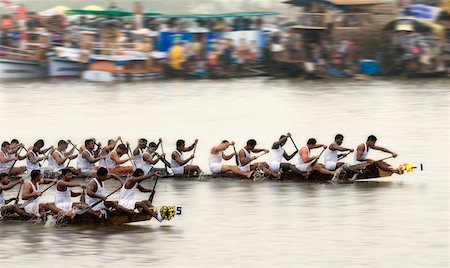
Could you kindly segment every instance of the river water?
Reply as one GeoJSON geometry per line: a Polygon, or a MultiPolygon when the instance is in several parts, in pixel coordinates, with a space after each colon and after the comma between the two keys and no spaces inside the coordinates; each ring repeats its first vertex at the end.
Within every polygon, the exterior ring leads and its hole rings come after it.
{"type": "MultiPolygon", "coordinates": [[[[325,81],[251,79],[238,80],[162,81],[112,84],[99,84],[76,81],[0,81],[0,140],[17,138],[29,145],[40,137],[48,144],[56,144],[58,140],[70,138],[80,146],[85,138],[94,137],[101,141],[120,135],[134,146],[139,138],[145,137],[153,141],[162,136],[166,153],[173,151],[175,141],[181,137],[189,143],[196,138],[200,139],[194,162],[207,172],[208,150],[223,139],[235,140],[240,149],[248,138],[256,138],[259,147],[268,148],[282,134],[290,131],[297,145],[303,145],[309,137],[314,137],[321,143],[331,143],[336,133],[345,135],[344,146],[354,148],[372,134],[378,137],[378,144],[399,153],[398,158],[389,160],[396,165],[406,162],[424,165],[425,169],[384,180],[341,185],[335,184],[307,184],[239,181],[213,182],[159,181],[154,202],[157,206],[174,204],[183,206],[183,215],[163,224],[151,221],[120,227],[99,227],[59,226],[24,223],[0,223],[0,252],[2,267],[100,267],[269,267],[446,267],[450,266],[449,247],[449,121],[450,93],[449,80],[371,80],[367,81],[333,80],[325,81]]],[[[375,159],[386,156],[382,153],[370,152],[369,157],[375,159]]],[[[50,191],[42,197],[50,202],[54,194],[50,191]]],[[[112,182],[107,182],[108,192],[118,186],[112,182]]],[[[16,188],[6,192],[6,198],[16,194],[16,188]]],[[[295,149],[290,143],[285,146],[288,154],[295,149]]],[[[147,195],[139,193],[138,198],[147,199],[147,195]]]]}

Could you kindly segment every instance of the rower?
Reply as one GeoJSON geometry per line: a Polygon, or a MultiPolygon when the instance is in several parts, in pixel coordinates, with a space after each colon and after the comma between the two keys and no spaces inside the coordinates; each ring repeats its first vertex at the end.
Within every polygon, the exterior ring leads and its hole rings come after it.
{"type": "Polygon", "coordinates": [[[251,139],[247,141],[246,145],[243,149],[239,150],[239,169],[243,172],[247,172],[253,170],[257,168],[261,169],[264,173],[264,174],[268,176],[272,176],[276,178],[280,178],[280,173],[273,172],[269,169],[269,165],[265,162],[260,162],[256,163],[252,162],[257,159],[257,156],[251,156],[251,153],[257,153],[262,152],[267,153],[270,151],[267,149],[259,149],[255,148],[257,143],[255,139],[251,139]]]}
{"type": "Polygon", "coordinates": [[[138,143],[136,147],[133,151],[134,161],[136,168],[136,169],[141,168],[142,170],[143,159],[143,155],[144,151],[147,147],[147,143],[148,143],[147,139],[143,138],[142,138],[138,140],[138,143]]]}
{"type": "MultiPolygon", "coordinates": [[[[101,146],[101,142],[97,143],[95,138],[90,138],[94,143],[95,147],[96,145],[97,147],[98,148],[93,151],[94,155],[98,156],[99,155],[100,155],[102,147],[101,146]]],[[[81,155],[84,151],[86,148],[86,146],[84,144],[80,146],[79,151],[79,155],[81,155]]]]}
{"type": "MultiPolygon", "coordinates": [[[[73,145],[72,149],[68,152],[65,151],[68,147],[68,142],[64,141],[65,140],[60,140],[58,143],[57,147],[49,156],[48,161],[50,170],[54,173],[58,173],[58,176],[62,175],[61,174],[61,170],[65,168],[66,168],[65,163],[67,160],[71,160],[76,158],[79,155],[75,154],[74,155],[75,148],[76,150],[76,145],[73,145]]],[[[72,169],[72,173],[80,173],[74,170],[74,168],[70,168],[72,169]]]]}
{"type": "Polygon", "coordinates": [[[174,175],[198,175],[203,171],[198,167],[200,166],[186,164],[196,156],[192,155],[188,159],[184,159],[184,152],[192,151],[198,142],[197,138],[194,143],[189,147],[185,147],[185,141],[180,139],[176,143],[176,150],[172,153],[171,158],[171,168],[174,175]]]}
{"type": "Polygon", "coordinates": [[[295,156],[298,151],[294,151],[290,156],[285,151],[283,147],[286,143],[287,139],[291,137],[291,133],[287,133],[287,135],[281,135],[278,141],[273,143],[269,159],[269,167],[271,171],[275,173],[287,171],[291,170],[297,174],[302,175],[301,171],[299,170],[293,165],[287,162],[282,162],[283,158],[289,161],[295,156]]]}
{"type": "Polygon", "coordinates": [[[105,161],[108,169],[109,170],[113,173],[120,175],[126,175],[130,174],[134,171],[135,167],[133,166],[121,166],[121,164],[123,164],[134,159],[134,157],[132,156],[122,160],[121,157],[129,151],[129,144],[127,141],[125,146],[123,143],[118,145],[116,149],[112,151],[110,155],[106,157],[105,161]]]}
{"type": "Polygon", "coordinates": [[[48,152],[49,150],[53,150],[55,146],[51,146],[46,149],[42,149],[44,146],[44,142],[41,138],[35,142],[33,146],[28,149],[27,158],[27,173],[30,174],[34,170],[39,170],[43,173],[45,169],[40,163],[40,161],[44,160],[47,156],[45,155],[39,158],[39,154],[44,154],[48,152]]]}
{"type": "Polygon", "coordinates": [[[26,156],[23,156],[17,155],[19,149],[24,147],[23,144],[10,144],[10,143],[6,141],[2,143],[0,151],[0,172],[3,172],[8,173],[11,175],[19,175],[23,174],[26,170],[26,166],[17,167],[13,167],[13,164],[17,161],[22,160],[26,158],[26,156]]]}
{"type": "Polygon", "coordinates": [[[33,216],[34,215],[30,214],[27,213],[17,205],[13,204],[8,205],[9,202],[16,200],[16,203],[17,202],[16,198],[12,198],[7,200],[4,199],[4,192],[11,189],[18,184],[20,184],[24,182],[23,178],[20,179],[14,182],[10,183],[10,179],[8,174],[6,173],[0,173],[0,216],[2,216],[2,214],[11,213],[16,213],[21,216],[28,218],[32,218],[33,216]]]}
{"type": "Polygon", "coordinates": [[[125,181],[125,183],[121,189],[118,204],[129,211],[129,213],[134,214],[135,209],[139,210],[143,210],[155,218],[161,223],[163,219],[159,211],[152,205],[150,201],[146,200],[137,202],[134,198],[136,187],[139,191],[148,193],[149,192],[155,192],[151,189],[145,188],[139,183],[154,176],[159,176],[162,174],[159,172],[154,172],[144,175],[144,171],[140,168],[136,169],[131,177],[125,181]]]}
{"type": "Polygon", "coordinates": [[[110,164],[108,161],[112,160],[110,158],[112,153],[116,146],[118,141],[122,139],[121,138],[119,135],[115,140],[112,139],[108,140],[107,146],[103,147],[100,151],[100,155],[105,157],[101,162],[100,160],[99,165],[100,167],[111,168],[107,165],[110,164]]]}
{"type": "Polygon", "coordinates": [[[390,153],[394,158],[398,155],[390,150],[380,146],[376,146],[375,144],[377,140],[376,136],[372,135],[370,135],[365,143],[360,144],[357,148],[355,156],[355,164],[360,164],[366,162],[370,163],[374,166],[379,168],[384,171],[387,171],[399,174],[401,174],[401,170],[392,168],[389,164],[383,161],[375,161],[371,159],[366,158],[369,151],[369,147],[371,149],[382,151],[388,153],[390,153]]]}
{"type": "MultiPolygon", "coordinates": [[[[163,168],[156,168],[153,166],[159,162],[159,161],[165,157],[165,154],[158,154],[156,151],[158,146],[155,142],[150,142],[146,150],[142,155],[142,162],[140,167],[144,172],[144,174],[148,174],[149,172],[153,172],[160,171],[163,176],[166,175],[166,170],[163,168]]],[[[137,164],[136,162],[137,168],[139,168],[137,164]]]]}
{"type": "Polygon", "coordinates": [[[85,149],[78,156],[77,163],[77,167],[80,171],[81,172],[79,176],[81,177],[85,177],[85,178],[94,176],[96,174],[95,167],[95,163],[99,161],[100,160],[105,158],[105,156],[103,156],[95,157],[96,154],[94,152],[95,145],[95,141],[92,139],[86,139],[84,145],[85,149]]]}
{"type": "Polygon", "coordinates": [[[335,137],[334,142],[330,144],[328,148],[325,150],[324,155],[324,162],[326,170],[330,170],[334,171],[346,163],[343,162],[338,162],[338,152],[343,152],[347,151],[352,152],[355,150],[347,148],[341,146],[345,137],[341,134],[337,134],[335,137]]]}
{"type": "Polygon", "coordinates": [[[327,170],[324,165],[313,160],[319,159],[321,155],[311,156],[310,150],[322,147],[326,150],[327,146],[323,144],[317,144],[316,139],[310,138],[307,142],[307,144],[301,148],[299,153],[296,156],[295,161],[295,165],[297,169],[303,172],[309,172],[313,170],[316,170],[323,174],[334,175],[334,171],[327,170]],[[311,165],[315,162],[314,166],[311,165]]]}
{"type": "MultiPolygon", "coordinates": [[[[61,210],[72,219],[75,215],[73,208],[76,207],[83,209],[88,208],[87,204],[83,203],[77,202],[76,203],[72,202],[71,197],[75,197],[80,196],[83,192],[74,192],[69,188],[79,187],[85,190],[86,186],[79,183],[75,183],[71,182],[73,175],[72,169],[67,168],[61,169],[62,176],[60,180],[56,183],[55,200],[54,205],[61,210]]],[[[101,213],[90,210],[88,211],[98,217],[101,217],[101,213]]]]}
{"type": "Polygon", "coordinates": [[[39,190],[39,184],[45,184],[56,183],[56,180],[43,179],[42,175],[40,170],[33,170],[30,172],[31,180],[24,184],[23,189],[22,196],[22,200],[28,200],[33,199],[33,201],[24,207],[24,211],[37,217],[40,217],[40,210],[50,210],[54,213],[57,214],[62,212],[62,210],[58,208],[52,203],[41,203],[40,198],[43,192],[39,190]]]}
{"type": "Polygon", "coordinates": [[[95,206],[91,208],[94,211],[102,211],[104,214],[108,208],[113,208],[117,210],[117,211],[128,212],[128,210],[124,209],[120,206],[119,206],[117,202],[113,201],[106,201],[106,192],[104,186],[104,182],[110,179],[114,179],[120,182],[122,187],[124,184],[123,180],[117,175],[112,173],[108,173],[107,169],[101,166],[96,173],[96,177],[92,179],[89,183],[87,187],[87,194],[89,197],[89,204],[90,206],[94,204],[99,201],[104,200],[95,206]]]}
{"type": "Polygon", "coordinates": [[[237,175],[243,176],[250,179],[255,170],[249,170],[251,171],[244,172],[237,166],[226,165],[222,164],[222,160],[229,160],[237,154],[233,153],[225,156],[224,152],[230,145],[234,145],[234,142],[230,142],[224,139],[219,145],[215,146],[210,150],[209,161],[209,168],[213,174],[217,174],[224,173],[229,171],[237,175]]]}

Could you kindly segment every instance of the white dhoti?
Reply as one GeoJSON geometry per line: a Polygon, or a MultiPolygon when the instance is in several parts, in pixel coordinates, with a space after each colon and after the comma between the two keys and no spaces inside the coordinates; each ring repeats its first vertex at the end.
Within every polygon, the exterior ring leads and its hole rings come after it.
{"type": "Polygon", "coordinates": [[[106,210],[107,208],[104,203],[105,202],[102,202],[96,205],[97,206],[92,207],[92,210],[95,211],[106,210]]]}
{"type": "Polygon", "coordinates": [[[310,168],[310,164],[306,163],[304,164],[296,164],[295,167],[299,170],[303,172],[308,172],[310,168]]]}
{"type": "Polygon", "coordinates": [[[184,173],[184,166],[179,166],[181,167],[172,167],[171,169],[174,175],[183,175],[184,173]]]}
{"type": "Polygon", "coordinates": [[[243,172],[247,172],[251,171],[251,169],[250,164],[248,165],[241,167],[243,166],[239,166],[239,169],[243,172]]]}
{"type": "Polygon", "coordinates": [[[35,202],[33,202],[29,204],[24,207],[25,212],[38,216],[40,216],[39,211],[39,202],[33,201],[35,202]]]}
{"type": "Polygon", "coordinates": [[[281,164],[280,162],[272,161],[268,163],[269,165],[270,170],[275,173],[276,173],[280,171],[280,164],[281,164]]]}
{"type": "Polygon", "coordinates": [[[64,212],[71,211],[73,208],[73,202],[64,202],[62,203],[55,203],[55,206],[60,209],[64,211],[64,212]]]}
{"type": "Polygon", "coordinates": [[[325,162],[325,168],[328,170],[332,170],[332,171],[336,169],[336,164],[338,163],[334,162],[325,162]]]}
{"type": "Polygon", "coordinates": [[[127,209],[134,210],[135,208],[136,201],[134,200],[119,200],[118,204],[123,207],[127,209]]]}
{"type": "Polygon", "coordinates": [[[212,173],[214,174],[218,174],[222,172],[221,169],[222,165],[219,163],[213,163],[209,165],[209,167],[212,173]]]}

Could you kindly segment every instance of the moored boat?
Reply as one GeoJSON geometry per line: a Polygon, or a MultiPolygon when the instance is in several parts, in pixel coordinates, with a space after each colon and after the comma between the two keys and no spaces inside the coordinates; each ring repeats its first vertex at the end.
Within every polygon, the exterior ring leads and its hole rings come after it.
{"type": "Polygon", "coordinates": [[[54,47],[54,55],[49,56],[49,78],[76,78],[80,77],[82,72],[87,69],[88,64],[86,59],[88,55],[89,51],[81,49],[74,48],[58,47],[54,47]]]}

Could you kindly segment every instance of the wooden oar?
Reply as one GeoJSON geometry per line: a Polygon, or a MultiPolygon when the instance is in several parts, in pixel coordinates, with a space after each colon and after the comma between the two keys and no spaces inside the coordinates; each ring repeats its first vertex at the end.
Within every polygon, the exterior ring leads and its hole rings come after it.
{"type": "MultiPolygon", "coordinates": [[[[131,158],[130,154],[129,153],[130,149],[128,145],[127,148],[127,152],[126,153],[129,158],[131,158]]],[[[130,160],[133,166],[136,168],[136,165],[134,161],[132,160],[130,160]]],[[[120,140],[122,144],[124,144],[121,138],[120,140]]],[[[105,162],[106,164],[106,161],[105,162]]]]}
{"type": "Polygon", "coordinates": [[[292,136],[289,137],[294,146],[296,150],[297,152],[298,150],[298,148],[293,140],[292,136]]]}
{"type": "Polygon", "coordinates": [[[380,159],[373,162],[367,162],[353,165],[349,167],[350,170],[361,169],[363,169],[377,162],[378,162],[382,161],[395,157],[391,155],[391,156],[380,159]]]}
{"type": "Polygon", "coordinates": [[[84,190],[83,188],[82,193],[80,197],[80,202],[82,203],[86,203],[85,196],[85,188],[84,190]]]}
{"type": "Polygon", "coordinates": [[[40,166],[43,166],[45,162],[49,156],[50,155],[54,152],[55,149],[53,148],[51,149],[46,153],[48,154],[44,154],[45,158],[44,158],[42,163],[39,163],[40,166]]]}
{"type": "MultiPolygon", "coordinates": [[[[7,174],[10,175],[12,170],[14,166],[18,160],[17,158],[13,163],[9,170],[7,174]]],[[[17,153],[17,157],[19,158],[20,154],[21,150],[22,152],[23,146],[22,149],[21,147],[17,153]]]]}
{"type": "Polygon", "coordinates": [[[151,204],[152,202],[155,194],[155,190],[159,177],[159,175],[156,179],[156,181],[155,181],[151,195],[150,195],[148,200],[149,200],[151,204]]]}
{"type": "MultiPolygon", "coordinates": [[[[73,146],[74,146],[74,147],[78,152],[79,153],[80,152],[78,148],[70,141],[72,140],[68,140],[69,143],[73,146]]],[[[67,162],[66,168],[68,168],[70,163],[72,159],[69,159],[68,164],[67,162]]]]}
{"type": "MultiPolygon", "coordinates": [[[[193,156],[195,156],[196,148],[197,144],[195,144],[193,154],[193,156]]],[[[194,159],[195,158],[191,159],[191,161],[190,165],[192,165],[194,159]]]]}
{"type": "MultiPolygon", "coordinates": [[[[81,215],[87,212],[94,207],[104,201],[104,199],[103,201],[102,199],[98,201],[86,208],[77,212],[77,215],[81,215]]],[[[105,198],[106,200],[109,197],[113,194],[120,190],[123,187],[121,186],[114,191],[107,195],[105,198]]]]}
{"type": "Polygon", "coordinates": [[[23,183],[20,183],[19,189],[15,200],[14,204],[17,205],[19,201],[19,197],[23,183]]]}
{"type": "MultiPolygon", "coordinates": [[[[29,199],[26,202],[21,205],[20,204],[20,208],[23,208],[29,204],[33,202],[34,202],[35,199],[39,197],[34,197],[29,199]]],[[[48,187],[41,192],[42,194],[48,190],[52,187],[57,183],[57,181],[53,183],[48,187]]]]}
{"type": "Polygon", "coordinates": [[[315,166],[320,158],[321,154],[322,155],[326,148],[323,148],[323,149],[319,155],[319,157],[315,160],[314,160],[310,166],[312,168],[315,166]]]}
{"type": "Polygon", "coordinates": [[[253,159],[255,160],[264,155],[268,153],[266,152],[263,153],[255,157],[257,158],[253,159]]]}
{"type": "Polygon", "coordinates": [[[337,160],[339,160],[337,161],[341,160],[347,156],[351,153],[353,152],[349,151],[348,153],[343,154],[340,156],[339,156],[337,160]]]}
{"type": "Polygon", "coordinates": [[[233,146],[232,144],[235,155],[235,161],[237,166],[239,166],[239,161],[238,157],[239,157],[236,151],[234,143],[233,146]]]}
{"type": "MultiPolygon", "coordinates": [[[[160,158],[161,160],[164,164],[165,168],[165,172],[167,172],[164,174],[168,174],[168,172],[167,168],[172,166],[170,166],[170,165],[165,158],[165,156],[162,158],[160,158]]],[[[164,154],[163,144],[162,141],[160,142],[162,154],[164,154]]]]}

